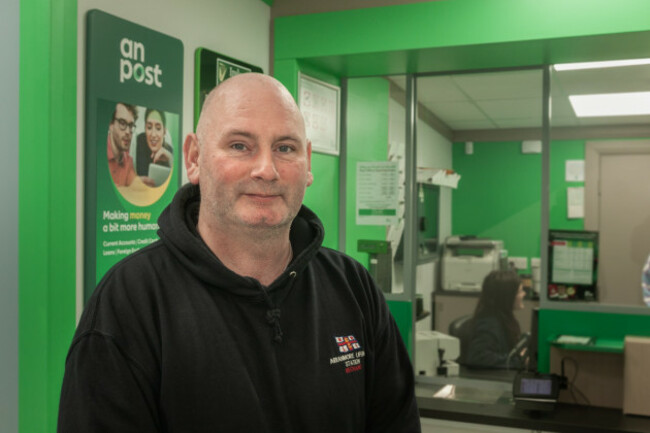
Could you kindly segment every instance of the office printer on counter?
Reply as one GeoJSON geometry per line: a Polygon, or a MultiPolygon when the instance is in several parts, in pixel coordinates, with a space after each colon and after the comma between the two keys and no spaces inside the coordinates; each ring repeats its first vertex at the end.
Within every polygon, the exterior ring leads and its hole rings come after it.
{"type": "Polygon", "coordinates": [[[463,291],[480,292],[484,277],[493,270],[507,269],[507,250],[503,250],[503,241],[465,236],[451,236],[446,239],[441,264],[442,289],[452,291],[463,291]]]}
{"type": "Polygon", "coordinates": [[[416,355],[415,366],[416,374],[430,376],[457,376],[459,373],[459,366],[455,361],[460,355],[460,342],[458,338],[441,333],[437,331],[416,331],[416,355]]]}

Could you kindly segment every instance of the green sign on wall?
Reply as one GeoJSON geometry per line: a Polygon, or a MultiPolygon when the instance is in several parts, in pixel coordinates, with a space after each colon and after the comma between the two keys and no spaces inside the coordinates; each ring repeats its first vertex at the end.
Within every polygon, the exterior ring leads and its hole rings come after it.
{"type": "Polygon", "coordinates": [[[195,89],[194,126],[196,127],[200,113],[201,108],[208,93],[215,87],[222,82],[231,77],[241,73],[254,72],[263,73],[262,68],[210,50],[205,48],[198,48],[195,53],[195,89]]]}
{"type": "Polygon", "coordinates": [[[170,202],[179,185],[181,168],[181,140],[183,65],[183,48],[182,41],[97,10],[91,10],[87,16],[86,113],[85,147],[84,292],[86,300],[108,269],[124,257],[157,240],[157,218],[166,205],[170,202]]]}

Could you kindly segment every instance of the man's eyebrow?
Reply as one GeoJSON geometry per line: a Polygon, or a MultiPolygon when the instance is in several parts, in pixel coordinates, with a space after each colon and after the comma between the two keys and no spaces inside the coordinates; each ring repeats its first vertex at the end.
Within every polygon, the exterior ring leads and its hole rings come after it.
{"type": "MultiPolygon", "coordinates": [[[[242,130],[231,130],[224,135],[227,137],[231,137],[240,136],[256,140],[258,139],[258,135],[248,131],[242,130]]],[[[276,137],[272,140],[275,142],[288,141],[299,142],[301,141],[299,137],[295,135],[287,134],[288,135],[283,135],[276,137]]]]}
{"type": "Polygon", "coordinates": [[[296,136],[292,135],[284,135],[278,137],[274,140],[275,142],[284,141],[291,141],[298,142],[302,141],[296,136]]]}
{"type": "Polygon", "coordinates": [[[257,138],[257,135],[252,133],[248,131],[240,130],[231,130],[224,134],[227,137],[238,136],[242,136],[253,139],[257,138]]]}

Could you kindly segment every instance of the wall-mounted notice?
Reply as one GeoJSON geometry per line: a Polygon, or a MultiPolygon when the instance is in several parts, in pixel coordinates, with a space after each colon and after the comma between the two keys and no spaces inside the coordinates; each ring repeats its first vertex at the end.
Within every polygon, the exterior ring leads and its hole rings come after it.
{"type": "Polygon", "coordinates": [[[84,236],[84,293],[86,300],[108,269],[124,257],[157,240],[157,218],[178,189],[181,158],[181,133],[183,50],[182,41],[97,10],[91,10],[87,16],[85,171],[84,236]]]}
{"type": "Polygon", "coordinates": [[[242,73],[251,72],[263,73],[262,68],[204,48],[198,48],[195,53],[195,67],[196,73],[194,102],[195,100],[194,115],[194,126],[196,127],[202,106],[206,96],[212,89],[222,82],[231,77],[242,73]]]}
{"type": "Polygon", "coordinates": [[[312,151],[335,155],[339,155],[340,111],[340,88],[299,73],[299,91],[298,102],[305,121],[307,138],[312,141],[312,151]]]}
{"type": "Polygon", "coordinates": [[[585,170],[585,160],[567,160],[565,163],[565,181],[570,182],[584,182],[585,178],[584,176],[585,170]]]}
{"type": "Polygon", "coordinates": [[[356,225],[389,225],[398,223],[397,209],[398,205],[398,162],[357,162],[356,211],[356,225]]]}
{"type": "Polygon", "coordinates": [[[567,187],[567,218],[570,219],[584,218],[584,187],[567,187]]]}

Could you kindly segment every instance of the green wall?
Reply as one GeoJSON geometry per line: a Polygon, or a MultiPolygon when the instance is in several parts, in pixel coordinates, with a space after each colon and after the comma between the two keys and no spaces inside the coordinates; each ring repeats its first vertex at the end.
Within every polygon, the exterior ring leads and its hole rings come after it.
{"type": "MultiPolygon", "coordinates": [[[[452,192],[452,234],[457,235],[473,235],[503,240],[509,256],[518,257],[528,257],[529,269],[531,257],[540,257],[541,241],[540,237],[541,225],[541,154],[521,154],[521,141],[508,142],[474,142],[474,154],[465,155],[465,143],[453,143],[453,169],[462,176],[457,190],[452,192]]],[[[551,143],[549,224],[551,229],[583,229],[583,218],[567,219],[567,187],[584,186],[584,182],[566,182],[565,177],[565,164],[567,160],[584,160],[584,141],[555,141],[551,143]]]]}
{"type": "Polygon", "coordinates": [[[368,253],[357,251],[357,243],[358,239],[386,240],[386,226],[356,225],[356,170],[358,162],[369,161],[387,161],[388,149],[388,116],[389,88],[388,81],[382,78],[362,78],[348,80],[347,119],[347,148],[346,220],[346,243],[345,252],[359,261],[368,268],[368,253]]]}
{"type": "Polygon", "coordinates": [[[306,59],[324,69],[346,76],[359,76],[506,67],[648,56],[650,37],[650,3],[646,0],[548,0],[541,2],[514,0],[445,0],[316,14],[288,16],[274,19],[275,59],[306,59]]]}
{"type": "Polygon", "coordinates": [[[75,0],[21,0],[20,21],[20,53],[19,201],[19,428],[21,432],[55,432],[64,361],[75,328],[76,247],[76,126],[77,4],[75,0]]]}
{"type": "Polygon", "coordinates": [[[474,142],[474,154],[466,155],[464,151],[465,143],[453,143],[453,169],[462,176],[458,188],[452,192],[452,234],[457,235],[473,235],[503,240],[509,256],[526,257],[540,257],[541,210],[540,205],[541,183],[541,154],[521,154],[521,141],[515,142],[474,142]]]}

